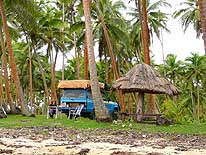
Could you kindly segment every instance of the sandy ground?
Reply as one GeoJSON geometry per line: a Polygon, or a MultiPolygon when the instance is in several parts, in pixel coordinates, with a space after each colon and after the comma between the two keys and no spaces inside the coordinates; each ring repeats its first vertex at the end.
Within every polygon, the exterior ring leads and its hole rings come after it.
{"type": "Polygon", "coordinates": [[[146,134],[140,133],[133,131],[116,131],[108,129],[95,129],[76,130],[60,128],[40,127],[36,128],[30,128],[8,129],[0,129],[0,154],[6,154],[18,155],[22,154],[29,155],[178,155],[206,155],[206,136],[185,135],[157,134],[146,134]]]}

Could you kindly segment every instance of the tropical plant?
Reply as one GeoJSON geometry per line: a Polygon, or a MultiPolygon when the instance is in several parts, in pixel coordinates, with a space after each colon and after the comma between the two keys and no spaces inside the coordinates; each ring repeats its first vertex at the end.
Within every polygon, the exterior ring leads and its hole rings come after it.
{"type": "Polygon", "coordinates": [[[201,109],[200,90],[203,85],[204,77],[206,73],[206,56],[200,56],[196,53],[192,53],[192,56],[185,59],[186,61],[186,80],[188,81],[187,83],[191,93],[191,96],[193,108],[193,114],[197,114],[197,119],[199,120],[201,114],[200,114],[202,110],[201,109]]]}
{"type": "Polygon", "coordinates": [[[200,14],[198,7],[198,3],[197,0],[185,0],[185,2],[182,2],[179,4],[185,8],[182,8],[178,10],[173,13],[174,18],[180,18],[180,19],[184,32],[187,30],[190,25],[192,25],[195,30],[197,34],[197,37],[199,37],[201,33],[201,29],[200,14]]]}
{"type": "Polygon", "coordinates": [[[3,29],[4,31],[7,44],[8,48],[9,55],[10,61],[11,71],[16,87],[16,89],[18,93],[19,101],[21,106],[21,110],[24,115],[30,115],[29,109],[28,108],[24,99],[24,96],[22,88],[20,82],[16,65],[14,58],[13,52],[12,49],[11,39],[9,35],[7,23],[6,16],[3,5],[2,0],[0,0],[0,12],[3,25],[3,29]]]}
{"type": "Polygon", "coordinates": [[[91,85],[92,95],[94,103],[95,109],[96,120],[99,121],[105,121],[109,119],[109,114],[107,109],[103,103],[103,101],[98,84],[97,72],[95,60],[94,54],[93,41],[92,29],[90,8],[91,4],[91,1],[89,0],[83,0],[83,4],[85,19],[86,34],[87,40],[87,45],[89,56],[89,63],[90,71],[91,85]]]}

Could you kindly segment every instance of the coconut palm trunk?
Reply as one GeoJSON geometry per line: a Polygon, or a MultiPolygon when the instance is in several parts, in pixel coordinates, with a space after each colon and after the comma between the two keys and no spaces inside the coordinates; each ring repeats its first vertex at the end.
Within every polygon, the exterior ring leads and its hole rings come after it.
{"type": "Polygon", "coordinates": [[[9,85],[8,69],[7,68],[7,59],[6,52],[4,44],[3,36],[2,32],[2,28],[0,26],[0,39],[2,52],[3,60],[2,58],[3,65],[4,75],[5,83],[6,99],[6,103],[9,104],[11,111],[11,113],[16,113],[16,109],[14,103],[13,105],[13,101],[9,92],[10,92],[9,85]]]}
{"type": "Polygon", "coordinates": [[[84,44],[84,79],[87,80],[89,79],[88,74],[89,73],[88,70],[88,65],[89,61],[88,58],[88,54],[87,43],[86,36],[85,34],[85,38],[84,41],[85,39],[84,44]]]}
{"type": "Polygon", "coordinates": [[[32,46],[35,56],[36,54],[38,64],[42,78],[44,86],[45,94],[45,101],[46,105],[44,106],[47,106],[49,102],[49,94],[48,87],[46,82],[45,73],[44,75],[44,70],[41,64],[40,59],[37,53],[36,52],[35,46],[34,45],[32,46]]]}
{"type": "Polygon", "coordinates": [[[29,71],[30,85],[30,99],[31,113],[34,114],[33,98],[33,84],[32,79],[33,81],[32,72],[32,52],[30,48],[30,45],[29,47],[29,71]]]}
{"type": "Polygon", "coordinates": [[[8,28],[7,24],[6,17],[3,5],[2,0],[0,0],[0,12],[2,20],[3,25],[3,29],[4,31],[7,44],[9,56],[10,64],[11,68],[11,72],[15,83],[16,89],[17,93],[18,91],[19,100],[21,108],[21,110],[22,114],[26,115],[30,115],[30,113],[28,107],[27,105],[26,107],[26,104],[24,100],[24,96],[23,91],[21,86],[20,81],[18,74],[16,65],[13,53],[12,48],[11,40],[8,32],[8,28]]]}
{"type": "MultiPolygon", "coordinates": [[[[138,0],[138,7],[140,18],[142,36],[142,40],[144,53],[144,63],[151,65],[150,64],[150,59],[149,42],[149,31],[148,24],[147,9],[147,5],[146,0],[138,0]]],[[[158,111],[155,102],[155,95],[153,94],[149,94],[148,99],[146,106],[146,113],[156,113],[158,111]]],[[[141,107],[136,108],[138,109],[141,107]]],[[[136,3],[137,5],[137,0],[136,3]]],[[[142,105],[137,105],[140,106],[142,105]]]]}
{"type": "MultiPolygon", "coordinates": [[[[0,109],[1,109],[4,103],[3,89],[2,80],[2,69],[0,72],[0,109]]],[[[1,67],[2,67],[2,66],[1,65],[1,67]]]]}
{"type": "Polygon", "coordinates": [[[87,41],[87,46],[89,57],[89,64],[90,72],[91,86],[93,101],[94,101],[96,120],[99,121],[108,121],[109,119],[109,114],[107,109],[104,103],[103,102],[102,95],[101,95],[99,86],[98,81],[96,65],[94,51],[94,46],[92,30],[91,15],[90,11],[91,4],[91,0],[83,0],[83,4],[85,20],[86,33],[87,41]]]}
{"type": "Polygon", "coordinates": [[[198,0],[198,3],[200,12],[201,26],[202,31],[203,35],[204,46],[205,54],[206,56],[206,4],[205,0],[198,0]]]}
{"type": "MultiPolygon", "coordinates": [[[[109,37],[108,31],[105,23],[104,20],[103,14],[101,10],[100,9],[99,4],[99,0],[96,0],[96,6],[99,14],[103,29],[104,33],[104,34],[106,41],[108,47],[111,60],[112,64],[113,71],[114,71],[115,78],[116,80],[120,77],[119,76],[116,65],[115,60],[114,54],[111,43],[109,37]]],[[[125,112],[125,107],[123,95],[122,90],[118,90],[118,96],[119,102],[121,106],[121,111],[124,112],[125,112]]]]}
{"type": "Polygon", "coordinates": [[[51,100],[55,101],[56,103],[58,102],[57,97],[56,91],[55,80],[55,66],[56,58],[54,58],[52,47],[51,42],[50,40],[48,43],[48,48],[47,50],[50,55],[50,59],[51,67],[50,66],[51,70],[51,100]]]}

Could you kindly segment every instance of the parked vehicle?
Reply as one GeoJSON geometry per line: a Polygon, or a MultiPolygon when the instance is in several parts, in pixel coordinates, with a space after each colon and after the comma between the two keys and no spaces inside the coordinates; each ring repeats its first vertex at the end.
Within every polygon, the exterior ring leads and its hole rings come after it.
{"type": "MultiPolygon", "coordinates": [[[[81,112],[82,117],[83,116],[87,116],[93,119],[95,117],[94,104],[92,97],[90,81],[88,80],[63,80],[59,82],[58,87],[60,90],[61,88],[60,106],[58,108],[60,111],[66,114],[69,114],[69,110],[73,110],[72,111],[79,106],[83,104],[84,106],[81,112]]],[[[117,116],[119,111],[119,107],[118,103],[108,100],[104,100],[104,104],[105,104],[110,114],[113,119],[117,119],[117,116]]],[[[104,84],[100,83],[100,88],[102,89],[104,88],[104,84]]]]}

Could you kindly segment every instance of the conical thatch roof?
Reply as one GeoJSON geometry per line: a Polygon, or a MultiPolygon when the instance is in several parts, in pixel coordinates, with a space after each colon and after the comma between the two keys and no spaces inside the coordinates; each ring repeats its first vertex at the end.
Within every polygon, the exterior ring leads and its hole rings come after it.
{"type": "Polygon", "coordinates": [[[115,88],[117,88],[123,90],[124,93],[135,92],[142,92],[147,93],[158,94],[165,93],[171,95],[178,95],[180,92],[180,90],[173,85],[166,79],[163,77],[155,70],[150,66],[146,64],[139,64],[135,66],[129,71],[129,72],[122,77],[115,81],[112,87],[115,88]]]}

